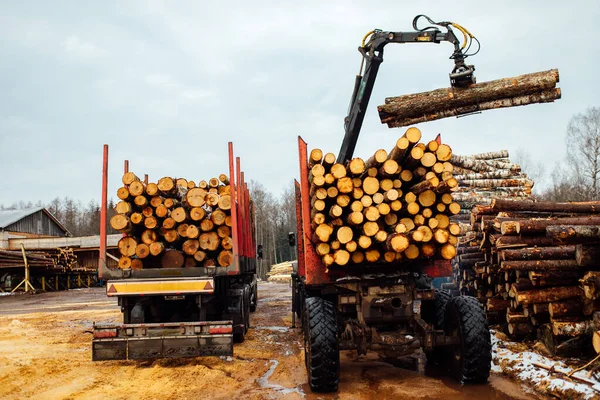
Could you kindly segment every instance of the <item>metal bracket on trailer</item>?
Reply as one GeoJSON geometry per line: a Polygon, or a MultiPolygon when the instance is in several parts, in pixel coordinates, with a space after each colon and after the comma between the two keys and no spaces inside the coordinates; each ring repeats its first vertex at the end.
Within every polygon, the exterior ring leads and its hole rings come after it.
{"type": "Polygon", "coordinates": [[[140,359],[174,358],[208,356],[233,356],[233,333],[232,321],[212,321],[204,322],[166,323],[108,325],[93,325],[92,361],[140,359]]]}

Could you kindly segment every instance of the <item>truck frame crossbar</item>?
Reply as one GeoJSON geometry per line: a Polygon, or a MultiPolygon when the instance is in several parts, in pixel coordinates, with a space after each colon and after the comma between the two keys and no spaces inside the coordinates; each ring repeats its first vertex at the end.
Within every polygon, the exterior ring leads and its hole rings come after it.
{"type": "Polygon", "coordinates": [[[212,294],[214,291],[214,280],[211,278],[205,278],[183,279],[162,279],[158,280],[146,279],[147,280],[140,279],[136,280],[132,279],[128,280],[107,281],[107,296],[111,297],[124,296],[155,295],[178,295],[201,294],[212,294]]]}
{"type": "Polygon", "coordinates": [[[93,361],[171,358],[179,358],[205,356],[233,356],[233,330],[232,321],[210,321],[208,322],[167,323],[135,324],[106,324],[93,326],[92,357],[93,361]]]}

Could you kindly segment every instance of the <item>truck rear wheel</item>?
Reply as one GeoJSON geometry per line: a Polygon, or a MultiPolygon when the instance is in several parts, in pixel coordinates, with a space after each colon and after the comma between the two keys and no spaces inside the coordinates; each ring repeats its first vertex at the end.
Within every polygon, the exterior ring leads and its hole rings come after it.
{"type": "Polygon", "coordinates": [[[328,301],[318,297],[306,298],[305,309],[306,317],[304,330],[305,338],[305,357],[309,384],[312,391],[317,392],[333,392],[338,390],[340,364],[339,351],[339,344],[337,334],[337,317],[334,304],[328,301]]]}
{"type": "Polygon", "coordinates": [[[434,325],[435,329],[443,330],[445,326],[445,317],[446,307],[448,302],[452,297],[451,293],[447,290],[437,289],[435,291],[435,316],[434,325]]]}
{"type": "MultiPolygon", "coordinates": [[[[248,307],[247,306],[247,302],[246,298],[245,291],[243,291],[240,297],[239,316],[238,314],[239,320],[243,326],[239,327],[240,326],[234,328],[233,338],[236,343],[240,343],[244,342],[245,338],[245,334],[247,331],[247,315],[246,317],[248,307]]],[[[235,324],[235,318],[234,321],[235,324]]]]}
{"type": "Polygon", "coordinates": [[[482,306],[477,299],[469,296],[459,296],[450,299],[447,304],[445,314],[445,330],[447,335],[460,337],[460,343],[448,348],[449,371],[462,383],[485,383],[489,377],[491,365],[491,339],[489,329],[482,306]]]}
{"type": "Polygon", "coordinates": [[[253,295],[252,296],[252,300],[250,304],[250,312],[255,312],[257,307],[258,297],[258,285],[256,282],[252,290],[253,295]]]}

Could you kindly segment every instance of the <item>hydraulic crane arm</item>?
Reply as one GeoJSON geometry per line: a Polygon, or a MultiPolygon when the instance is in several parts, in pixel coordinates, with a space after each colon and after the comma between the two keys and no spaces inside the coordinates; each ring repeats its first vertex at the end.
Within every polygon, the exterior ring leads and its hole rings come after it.
{"type": "Polygon", "coordinates": [[[392,32],[377,30],[368,33],[364,38],[362,44],[358,49],[362,56],[360,72],[356,77],[355,84],[349,107],[348,116],[344,119],[345,134],[338,157],[337,162],[344,163],[352,158],[378,71],[380,65],[383,61],[383,49],[389,43],[439,43],[443,41],[453,43],[454,51],[450,57],[454,62],[454,67],[450,75],[451,87],[465,87],[475,82],[474,71],[474,66],[465,64],[465,59],[469,56],[477,53],[479,49],[473,54],[467,54],[473,40],[480,44],[473,35],[460,25],[450,22],[435,22],[425,15],[419,15],[414,18],[413,23],[414,32],[392,32]],[[465,37],[462,45],[452,30],[452,26],[461,31],[465,37]],[[432,25],[421,29],[416,28],[420,18],[424,18],[432,25]],[[443,32],[440,28],[446,29],[443,32]]]}

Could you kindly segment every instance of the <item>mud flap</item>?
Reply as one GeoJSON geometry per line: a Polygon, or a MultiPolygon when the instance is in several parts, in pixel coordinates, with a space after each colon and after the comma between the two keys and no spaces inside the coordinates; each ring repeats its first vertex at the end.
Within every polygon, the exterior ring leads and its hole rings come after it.
{"type": "Polygon", "coordinates": [[[204,356],[233,356],[233,329],[231,321],[221,321],[219,322],[169,323],[161,324],[135,324],[94,326],[94,338],[92,342],[92,361],[117,360],[125,360],[169,358],[180,358],[204,356]]]}

